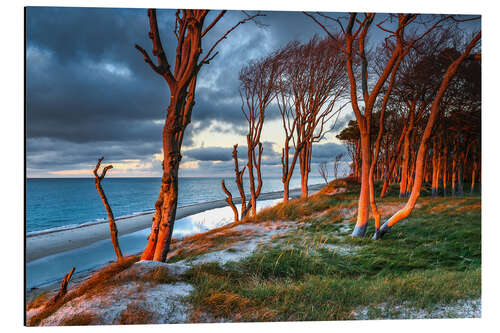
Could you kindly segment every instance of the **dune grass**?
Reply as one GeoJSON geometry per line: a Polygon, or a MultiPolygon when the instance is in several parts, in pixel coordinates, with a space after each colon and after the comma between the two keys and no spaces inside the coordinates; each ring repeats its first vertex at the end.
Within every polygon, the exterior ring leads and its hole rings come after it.
{"type": "MultiPolygon", "coordinates": [[[[59,302],[36,313],[27,324],[31,326],[37,325],[60,308],[63,304],[80,296],[92,297],[106,290],[131,281],[144,282],[144,286],[182,281],[192,284],[196,290],[187,298],[191,305],[191,321],[200,322],[224,320],[241,321],[345,320],[358,318],[362,310],[370,318],[387,318],[399,313],[402,305],[408,308],[432,311],[439,305],[453,304],[458,301],[479,299],[481,295],[481,196],[477,193],[461,198],[433,198],[424,190],[416,208],[408,219],[399,223],[380,241],[371,240],[374,229],[371,221],[365,238],[349,238],[355,222],[359,185],[350,180],[339,180],[331,183],[317,194],[305,199],[295,199],[263,210],[253,218],[247,218],[238,224],[280,221],[294,221],[296,228],[284,233],[264,244],[243,260],[222,265],[215,263],[196,265],[180,278],[170,276],[166,267],[158,267],[146,273],[120,273],[139,260],[138,256],[127,257],[123,262],[108,265],[74,288],[59,302]]],[[[233,229],[234,223],[205,233],[174,240],[169,262],[195,257],[210,251],[229,250],[240,241],[252,236],[252,228],[233,229]]],[[[392,185],[386,198],[376,200],[384,219],[405,204],[405,199],[398,198],[399,188],[392,185]]],[[[119,320],[124,324],[150,322],[151,313],[147,313],[138,303],[131,303],[119,320]]],[[[82,312],[67,320],[66,325],[83,325],[95,323],[96,318],[82,312]]],[[[51,295],[43,294],[28,304],[28,308],[37,308],[51,295]]],[[[382,184],[377,183],[377,193],[382,184]]]]}

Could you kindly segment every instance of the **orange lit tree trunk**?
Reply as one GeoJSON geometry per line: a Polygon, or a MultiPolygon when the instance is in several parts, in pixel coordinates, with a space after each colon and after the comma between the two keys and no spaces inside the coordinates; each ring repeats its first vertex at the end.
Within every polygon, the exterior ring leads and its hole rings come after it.
{"type": "Polygon", "coordinates": [[[474,192],[475,182],[477,166],[477,161],[474,160],[473,165],[472,173],[471,178],[471,185],[470,194],[473,194],[474,192]]]}
{"type": "Polygon", "coordinates": [[[402,164],[400,186],[400,190],[399,197],[405,197],[407,193],[408,177],[408,171],[410,155],[410,144],[411,140],[412,132],[415,126],[415,113],[414,111],[416,103],[415,99],[411,104],[409,111],[409,121],[408,128],[405,135],[404,140],[403,147],[402,164]]]}
{"type": "Polygon", "coordinates": [[[471,51],[481,38],[481,32],[479,32],[472,40],[461,55],[449,65],[444,75],[439,88],[432,103],[430,114],[421,139],[416,159],[414,182],[411,194],[405,206],[397,212],[387,221],[383,225],[379,231],[374,234],[373,238],[378,239],[382,238],[384,234],[388,232],[395,224],[409,216],[413,209],[420,194],[423,177],[424,165],[424,160],[426,156],[429,140],[430,139],[433,127],[439,115],[441,101],[445,93],[448,86],[455,75],[460,65],[469,55],[471,51]]]}
{"type": "Polygon", "coordinates": [[[99,158],[93,173],[95,177],[95,182],[97,190],[99,194],[107,212],[109,225],[110,229],[110,235],[115,253],[117,257],[117,261],[121,261],[123,257],[119,244],[118,237],[118,232],[115,221],[113,213],[110,207],[103,189],[101,183],[109,169],[113,168],[113,166],[109,165],[103,168],[100,176],[98,173],[101,163],[104,157],[99,158]]]}
{"type": "MultiPolygon", "coordinates": [[[[241,171],[239,169],[239,164],[237,152],[238,144],[233,146],[232,157],[234,161],[235,169],[234,168],[235,174],[235,182],[238,188],[240,194],[241,202],[241,218],[243,219],[247,213],[246,198],[243,185],[243,175],[246,167],[245,165],[241,171]]],[[[234,215],[234,222],[239,222],[239,214],[237,209],[233,201],[232,193],[226,188],[224,180],[222,180],[221,183],[223,190],[227,196],[226,201],[233,211],[234,215]]]]}
{"type": "MultiPolygon", "coordinates": [[[[451,186],[451,193],[452,197],[455,197],[456,195],[456,172],[457,168],[456,165],[456,161],[455,157],[452,161],[452,169],[451,186]]],[[[455,156],[457,155],[455,154],[454,154],[455,156]]]]}
{"type": "Polygon", "coordinates": [[[138,45],[134,45],[142,54],[146,63],[159,75],[165,79],[170,91],[170,101],[167,109],[162,136],[163,152],[161,187],[159,197],[156,203],[151,230],[146,248],[142,253],[141,260],[165,261],[170,248],[170,244],[175,221],[178,198],[178,171],[181,159],[181,149],[184,132],[191,119],[191,114],[194,104],[196,81],[197,74],[203,65],[209,63],[218,53],[213,51],[219,43],[232,31],[239,25],[253,19],[256,15],[240,21],[222,36],[210,47],[201,60],[202,46],[202,39],[218,22],[227,12],[222,10],[204,30],[203,25],[209,10],[177,10],[175,14],[175,26],[174,31],[177,41],[174,69],[172,73],[166,52],[163,48],[158,28],[155,9],[149,9],[148,13],[150,30],[149,35],[153,45],[153,55],[157,58],[158,64],[154,63],[147,51],[138,45]]]}
{"type": "Polygon", "coordinates": [[[388,188],[388,186],[390,182],[393,177],[394,168],[398,159],[400,155],[402,144],[407,131],[408,121],[406,121],[402,131],[392,158],[391,159],[389,165],[380,194],[380,198],[382,198],[386,195],[388,188]]]}
{"type": "Polygon", "coordinates": [[[447,172],[448,164],[447,166],[448,156],[448,143],[446,140],[444,145],[443,152],[443,156],[442,171],[443,197],[446,197],[447,193],[447,172]]]}
{"type": "MultiPolygon", "coordinates": [[[[381,109],[379,117],[379,129],[376,140],[375,145],[375,151],[371,159],[371,163],[369,171],[369,187],[370,203],[371,209],[375,222],[375,229],[379,231],[380,225],[380,214],[378,211],[375,200],[374,181],[374,171],[377,163],[380,150],[382,137],[384,132],[384,118],[387,106],[389,99],[395,80],[397,71],[403,59],[407,52],[407,50],[402,51],[394,65],[392,69],[391,77],[389,81],[388,87],[383,100],[381,109]]],[[[399,41],[400,36],[398,36],[399,41]]]]}
{"type": "MultiPolygon", "coordinates": [[[[345,47],[347,58],[347,69],[351,90],[351,104],[357,120],[360,132],[361,144],[361,188],[358,202],[357,221],[352,236],[363,237],[366,231],[369,211],[370,195],[370,168],[372,155],[370,137],[371,120],[373,107],[377,97],[382,87],[386,81],[401,51],[401,45],[397,44],[387,62],[372,91],[368,93],[368,65],[365,52],[365,41],[369,28],[373,21],[375,14],[365,14],[363,20],[357,21],[355,12],[350,15],[348,26],[345,30],[345,47]],[[358,104],[358,92],[353,65],[354,50],[353,45],[356,39],[358,42],[358,53],[361,59],[362,79],[362,91],[365,104],[364,115],[361,111],[358,104]],[[353,29],[356,22],[358,22],[359,28],[353,33],[353,29]]],[[[410,17],[407,16],[399,18],[399,25],[398,29],[402,29],[403,26],[410,17]]]]}

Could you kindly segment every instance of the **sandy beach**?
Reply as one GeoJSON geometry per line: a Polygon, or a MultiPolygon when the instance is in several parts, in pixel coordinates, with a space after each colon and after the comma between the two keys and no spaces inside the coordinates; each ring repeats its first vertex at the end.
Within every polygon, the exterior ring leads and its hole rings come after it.
{"type": "MultiPolygon", "coordinates": [[[[76,226],[65,229],[41,232],[26,236],[26,263],[51,255],[80,248],[105,239],[109,238],[109,229],[108,220],[91,224],[76,226]]],[[[118,229],[119,235],[124,235],[148,228],[150,228],[151,224],[152,213],[146,213],[141,215],[131,217],[116,219],[116,224],[118,229]]],[[[177,208],[177,219],[202,212],[208,210],[228,206],[224,200],[213,201],[181,207],[177,208]]],[[[278,199],[282,197],[284,191],[275,191],[277,192],[263,193],[259,196],[259,200],[263,200],[278,199]]],[[[310,191],[316,191],[323,187],[322,183],[309,186],[310,191]]],[[[294,189],[290,191],[290,197],[296,197],[300,196],[300,189],[294,189]]],[[[240,203],[240,198],[233,199],[236,204],[240,203]]]]}

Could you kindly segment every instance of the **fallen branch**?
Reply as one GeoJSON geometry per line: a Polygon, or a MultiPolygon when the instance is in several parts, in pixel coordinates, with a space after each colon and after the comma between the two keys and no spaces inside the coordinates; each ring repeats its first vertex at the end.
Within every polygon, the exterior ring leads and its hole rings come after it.
{"type": "Polygon", "coordinates": [[[74,272],[75,268],[73,267],[68,274],[66,274],[62,281],[60,285],[59,292],[51,299],[46,303],[45,307],[47,307],[51,306],[55,304],[66,295],[69,282],[74,272]]]}

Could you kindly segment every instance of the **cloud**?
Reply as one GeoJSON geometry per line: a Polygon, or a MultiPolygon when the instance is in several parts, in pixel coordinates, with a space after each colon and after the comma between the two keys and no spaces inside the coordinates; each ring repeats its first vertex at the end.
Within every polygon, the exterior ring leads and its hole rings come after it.
{"type": "MultiPolygon", "coordinates": [[[[151,42],[148,37],[149,26],[146,9],[86,8],[67,7],[28,7],[26,11],[26,79],[27,159],[28,169],[42,173],[60,170],[62,166],[77,168],[82,165],[91,166],[99,151],[105,151],[110,158],[123,159],[144,159],[161,152],[161,133],[169,96],[168,87],[163,79],[151,70],[134,47],[135,42],[151,52],[151,42]]],[[[229,133],[244,135],[246,122],[241,112],[241,102],[238,90],[238,75],[241,67],[253,59],[259,58],[287,42],[290,37],[283,33],[289,25],[288,19],[295,21],[293,30],[301,36],[309,36],[315,28],[298,13],[277,14],[271,11],[263,20],[269,26],[263,30],[251,23],[240,26],[218,47],[219,55],[200,71],[191,125],[187,128],[184,139],[184,148],[194,145],[196,134],[209,127],[222,135],[229,133]]],[[[175,37],[172,33],[173,10],[158,10],[158,22],[167,56],[172,64],[175,54],[175,37]]],[[[226,15],[202,41],[205,50],[245,15],[239,11],[229,11],[226,15]]],[[[231,154],[209,157],[209,152],[192,152],[203,159],[231,159],[231,154]]],[[[218,12],[211,12],[207,18],[208,23],[218,12]]],[[[270,110],[268,118],[276,117],[277,113],[270,110]]],[[[217,155],[222,150],[213,150],[217,155]]]]}
{"type": "MultiPolygon", "coordinates": [[[[169,101],[169,89],[164,79],[152,71],[133,45],[137,43],[151,53],[152,46],[148,37],[149,25],[146,9],[55,7],[27,7],[26,12],[26,111],[28,176],[37,175],[45,176],[64,170],[84,170],[93,166],[97,157],[103,154],[109,162],[120,163],[126,160],[141,160],[144,174],[159,175],[161,161],[153,156],[162,152],[162,129],[169,101]]],[[[200,163],[186,164],[182,172],[191,175],[201,172],[209,174],[232,169],[231,147],[220,147],[200,135],[206,129],[218,135],[245,136],[247,123],[241,111],[238,76],[242,67],[253,59],[258,59],[296,39],[306,41],[315,34],[325,35],[321,28],[300,12],[265,12],[266,16],[260,21],[268,26],[262,29],[251,22],[238,27],[217,48],[220,54],[208,65],[203,66],[199,73],[191,125],[187,127],[183,144],[184,163],[195,160],[200,163]],[[209,147],[203,149],[196,146],[201,141],[209,147]]],[[[174,64],[176,39],[173,33],[174,10],[158,10],[158,22],[164,47],[171,64],[174,64]]],[[[228,11],[226,15],[203,39],[202,49],[206,52],[215,41],[245,15],[240,11],[228,11]]],[[[272,143],[265,143],[263,163],[269,171],[279,172],[280,153],[272,143]]],[[[327,146],[320,144],[313,149],[313,162],[331,159],[340,148],[334,144],[327,146]]],[[[266,115],[266,120],[276,119],[280,115],[272,103],[266,115]]],[[[210,22],[219,12],[213,10],[205,21],[210,22]]],[[[240,147],[240,158],[246,155],[244,148],[240,147]]],[[[341,119],[347,121],[347,115],[341,119]]]]}

